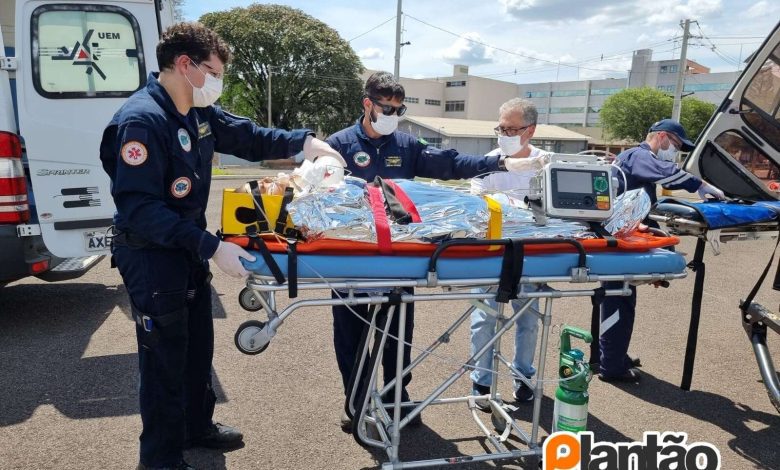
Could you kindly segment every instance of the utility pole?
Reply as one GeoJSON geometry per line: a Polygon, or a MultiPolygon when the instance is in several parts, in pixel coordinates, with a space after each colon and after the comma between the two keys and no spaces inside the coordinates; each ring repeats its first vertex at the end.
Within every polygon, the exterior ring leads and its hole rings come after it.
{"type": "Polygon", "coordinates": [[[268,128],[273,128],[272,115],[271,92],[271,83],[272,67],[267,65],[268,74],[267,95],[267,104],[268,124],[268,128]]]}
{"type": "Polygon", "coordinates": [[[394,77],[397,82],[400,78],[400,61],[401,39],[402,11],[402,0],[397,0],[396,30],[395,41],[395,54],[394,77]]]}
{"type": "Polygon", "coordinates": [[[684,31],[682,41],[678,73],[674,96],[672,115],[672,119],[673,119],[679,122],[681,111],[681,102],[684,85],[685,74],[687,67],[687,57],[686,59],[688,40],[690,36],[689,32],[690,20],[686,19],[684,22],[684,31]]]}

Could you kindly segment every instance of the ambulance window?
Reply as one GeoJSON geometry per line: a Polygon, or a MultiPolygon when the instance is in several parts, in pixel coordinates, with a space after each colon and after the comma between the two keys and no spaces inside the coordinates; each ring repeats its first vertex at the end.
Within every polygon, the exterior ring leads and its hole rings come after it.
{"type": "Polygon", "coordinates": [[[46,5],[36,9],[32,16],[32,58],[35,89],[42,95],[49,98],[120,97],[128,96],[145,84],[146,75],[139,27],[137,21],[128,11],[118,7],[99,5],[46,5]]]}
{"type": "Polygon", "coordinates": [[[742,115],[746,122],[775,148],[780,150],[780,44],[773,51],[760,69],[752,79],[743,97],[741,104],[742,115]]]}
{"type": "Polygon", "coordinates": [[[741,135],[736,132],[728,131],[721,134],[715,139],[715,143],[734,159],[738,162],[766,185],[780,180],[780,167],[741,135]]]}

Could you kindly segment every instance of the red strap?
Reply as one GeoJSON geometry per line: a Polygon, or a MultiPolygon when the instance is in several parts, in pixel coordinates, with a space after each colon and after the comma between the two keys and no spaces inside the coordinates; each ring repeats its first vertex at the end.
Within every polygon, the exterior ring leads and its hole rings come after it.
{"type": "Polygon", "coordinates": [[[377,235],[377,243],[380,254],[387,255],[392,254],[392,242],[389,222],[385,210],[385,206],[382,194],[380,188],[369,184],[366,186],[374,218],[377,235]]]}
{"type": "Polygon", "coordinates": [[[389,185],[394,190],[396,197],[403,207],[410,215],[413,223],[421,223],[421,218],[418,212],[414,203],[402,189],[393,181],[388,179],[384,179],[385,183],[389,185]]]}

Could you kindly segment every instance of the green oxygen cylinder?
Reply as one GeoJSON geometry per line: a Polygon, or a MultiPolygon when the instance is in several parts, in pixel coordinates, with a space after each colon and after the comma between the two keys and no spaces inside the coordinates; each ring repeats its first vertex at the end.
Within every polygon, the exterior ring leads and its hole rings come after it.
{"type": "Polygon", "coordinates": [[[584,358],[584,354],[580,349],[571,349],[571,336],[581,339],[589,344],[593,339],[590,333],[582,329],[570,326],[564,326],[561,333],[561,340],[559,366],[559,383],[555,395],[552,432],[565,431],[576,433],[586,430],[589,397],[588,392],[588,385],[592,377],[592,372],[588,363],[584,358]]]}

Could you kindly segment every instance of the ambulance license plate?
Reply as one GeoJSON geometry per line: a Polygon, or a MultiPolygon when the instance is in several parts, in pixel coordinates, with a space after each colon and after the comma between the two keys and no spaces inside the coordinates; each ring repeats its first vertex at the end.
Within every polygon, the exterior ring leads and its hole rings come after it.
{"type": "Polygon", "coordinates": [[[105,232],[96,231],[94,232],[84,232],[85,242],[85,247],[86,251],[107,251],[110,247],[110,241],[106,236],[105,232]]]}

